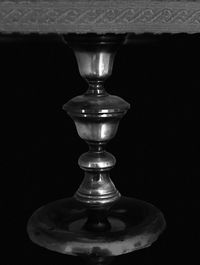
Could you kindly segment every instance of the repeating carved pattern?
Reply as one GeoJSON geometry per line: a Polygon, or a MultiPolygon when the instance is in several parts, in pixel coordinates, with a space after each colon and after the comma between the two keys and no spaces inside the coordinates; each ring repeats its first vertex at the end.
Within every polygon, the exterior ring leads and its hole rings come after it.
{"type": "Polygon", "coordinates": [[[64,32],[81,31],[85,32],[88,31],[100,31],[104,32],[115,31],[119,32],[122,31],[137,31],[137,27],[144,26],[155,29],[156,27],[167,30],[168,26],[173,27],[178,29],[180,25],[183,27],[192,29],[196,32],[200,32],[200,5],[190,6],[193,8],[183,8],[184,5],[179,8],[165,5],[161,7],[157,7],[156,5],[139,6],[123,7],[121,6],[108,8],[92,6],[88,8],[84,7],[84,5],[76,7],[68,7],[62,5],[38,4],[34,5],[33,3],[27,4],[19,3],[21,4],[14,4],[10,2],[8,3],[0,3],[0,30],[5,31],[7,29],[17,31],[42,31],[51,32],[60,31],[64,32]]]}

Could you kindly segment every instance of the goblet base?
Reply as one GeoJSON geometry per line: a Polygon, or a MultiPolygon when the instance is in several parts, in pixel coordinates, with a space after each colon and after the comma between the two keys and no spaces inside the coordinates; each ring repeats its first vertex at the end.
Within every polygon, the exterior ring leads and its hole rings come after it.
{"type": "Polygon", "coordinates": [[[56,201],[48,204],[38,209],[30,218],[27,229],[30,239],[35,243],[50,250],[64,254],[81,256],[100,257],[116,256],[138,250],[150,246],[158,237],[164,229],[166,225],[163,215],[155,206],[146,202],[137,199],[121,196],[114,204],[107,208],[89,208],[85,205],[77,200],[73,197],[56,201]]]}

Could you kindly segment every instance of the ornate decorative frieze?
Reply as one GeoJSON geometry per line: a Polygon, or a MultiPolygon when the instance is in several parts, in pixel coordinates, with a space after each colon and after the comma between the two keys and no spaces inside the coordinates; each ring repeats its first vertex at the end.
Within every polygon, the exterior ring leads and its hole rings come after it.
{"type": "Polygon", "coordinates": [[[79,33],[94,32],[100,33],[113,32],[119,33],[128,32],[142,33],[147,32],[157,33],[166,32],[176,33],[181,32],[193,33],[200,32],[200,1],[136,1],[132,0],[126,1],[90,1],[86,0],[78,1],[47,1],[0,1],[0,32],[21,32],[28,33],[32,32],[45,33],[62,33],[75,32],[79,33]]]}

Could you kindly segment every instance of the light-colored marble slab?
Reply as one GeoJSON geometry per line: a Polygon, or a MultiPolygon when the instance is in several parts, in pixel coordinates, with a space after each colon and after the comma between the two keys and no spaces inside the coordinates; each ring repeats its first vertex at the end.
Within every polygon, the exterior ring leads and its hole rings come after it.
{"type": "Polygon", "coordinates": [[[67,33],[71,32],[84,33],[90,32],[103,33],[111,32],[120,33],[130,32],[139,33],[143,33],[147,32],[154,33],[179,33],[183,32],[188,33],[195,33],[200,32],[200,0],[189,1],[183,0],[178,1],[154,0],[96,0],[48,0],[44,1],[38,0],[18,0],[12,1],[4,0],[0,0],[0,32],[8,33],[15,32],[29,33],[33,32],[42,33],[67,33]]]}

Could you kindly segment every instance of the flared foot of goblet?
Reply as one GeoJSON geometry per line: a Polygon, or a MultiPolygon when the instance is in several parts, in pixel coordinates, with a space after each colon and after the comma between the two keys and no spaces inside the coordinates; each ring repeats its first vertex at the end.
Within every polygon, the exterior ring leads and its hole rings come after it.
{"type": "Polygon", "coordinates": [[[48,204],[40,208],[33,214],[28,223],[28,233],[32,241],[41,246],[50,250],[70,255],[97,257],[104,257],[121,255],[150,246],[158,237],[164,229],[166,224],[162,213],[153,205],[143,201],[123,196],[107,209],[103,208],[89,208],[72,197],[56,201],[48,204]]]}

